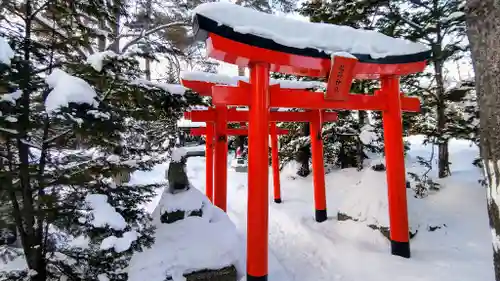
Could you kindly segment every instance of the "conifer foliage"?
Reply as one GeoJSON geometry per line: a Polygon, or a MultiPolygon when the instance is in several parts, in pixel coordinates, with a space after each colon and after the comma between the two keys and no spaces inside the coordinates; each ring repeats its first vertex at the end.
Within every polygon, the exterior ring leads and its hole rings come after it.
{"type": "MultiPolygon", "coordinates": [[[[427,136],[427,141],[438,146],[438,160],[439,177],[445,177],[450,174],[448,154],[448,141],[452,138],[465,136],[473,141],[478,131],[477,106],[474,89],[470,85],[471,77],[465,76],[453,77],[450,73],[450,69],[455,70],[457,61],[463,61],[468,53],[468,45],[465,35],[465,17],[463,12],[465,1],[461,0],[446,1],[440,0],[411,0],[381,1],[365,0],[317,1],[311,0],[303,3],[298,11],[303,15],[309,17],[311,21],[345,25],[357,28],[372,29],[394,37],[401,37],[428,45],[432,51],[432,57],[429,62],[429,66],[424,73],[402,78],[402,90],[409,95],[415,95],[420,97],[422,102],[422,112],[416,115],[406,114],[404,121],[406,129],[413,134],[423,134],[427,136]]],[[[374,129],[381,138],[380,114],[369,114],[375,117],[374,129]]],[[[352,89],[356,88],[355,82],[352,89]]]]}
{"type": "MultiPolygon", "coordinates": [[[[17,260],[15,264],[27,264],[16,271],[0,272],[0,280],[127,280],[126,267],[133,252],[151,244],[153,231],[148,213],[140,206],[151,198],[157,185],[146,185],[130,182],[130,173],[139,170],[148,170],[165,159],[165,150],[160,144],[164,135],[150,133],[152,121],[177,119],[192,98],[178,85],[154,83],[144,79],[136,52],[114,52],[121,49],[116,32],[117,20],[127,17],[126,6],[121,1],[4,1],[0,7],[0,200],[0,226],[3,235],[0,244],[1,261],[17,260]]],[[[172,128],[163,126],[164,134],[170,133],[172,128]]]]}

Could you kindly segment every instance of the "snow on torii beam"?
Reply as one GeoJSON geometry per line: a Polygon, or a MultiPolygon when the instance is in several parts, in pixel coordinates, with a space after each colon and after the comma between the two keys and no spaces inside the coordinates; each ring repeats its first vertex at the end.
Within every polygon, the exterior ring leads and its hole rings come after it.
{"type": "MultiPolygon", "coordinates": [[[[270,122],[308,122],[315,118],[313,115],[317,115],[317,112],[313,111],[299,112],[289,112],[291,111],[281,112],[274,111],[270,113],[270,122]]],[[[191,121],[196,122],[215,122],[217,113],[217,109],[210,108],[206,110],[196,110],[188,111],[184,113],[184,118],[191,121]]],[[[227,114],[227,122],[248,122],[249,118],[249,112],[245,111],[237,110],[233,108],[229,108],[227,114]]],[[[322,118],[323,122],[332,122],[337,120],[338,116],[336,112],[326,112],[322,111],[322,118]]]]}
{"type": "MultiPolygon", "coordinates": [[[[244,76],[231,76],[220,74],[192,71],[182,71],[180,75],[182,85],[186,88],[191,89],[202,96],[212,96],[212,86],[218,85],[237,86],[239,82],[249,82],[248,77],[244,76]]],[[[283,88],[290,89],[313,89],[326,88],[327,84],[323,82],[315,81],[299,81],[280,79],[270,79],[270,85],[279,85],[283,88]]]]}

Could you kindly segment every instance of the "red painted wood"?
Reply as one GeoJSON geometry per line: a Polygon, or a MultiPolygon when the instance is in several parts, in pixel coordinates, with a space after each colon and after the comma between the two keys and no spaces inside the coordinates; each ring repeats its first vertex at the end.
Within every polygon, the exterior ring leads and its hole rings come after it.
{"type": "MultiPolygon", "coordinates": [[[[314,117],[310,123],[311,147],[313,180],[315,208],[316,212],[321,211],[326,211],[326,197],[325,180],[325,176],[323,154],[322,126],[322,122],[320,112],[316,111],[315,119],[314,117]]],[[[316,219],[319,223],[323,220],[316,219]]]]}
{"type": "MultiPolygon", "coordinates": [[[[241,66],[249,66],[251,62],[257,61],[270,63],[270,71],[303,76],[322,77],[327,77],[331,64],[330,59],[316,58],[290,54],[252,46],[234,41],[209,32],[209,36],[206,42],[208,56],[221,61],[241,66]]],[[[386,75],[396,75],[401,76],[421,72],[426,68],[426,61],[401,64],[389,64],[357,63],[354,70],[354,78],[359,79],[374,79],[386,75]]]]}
{"type": "Polygon", "coordinates": [[[218,207],[225,211],[227,206],[227,154],[228,150],[227,141],[227,130],[226,125],[227,111],[225,106],[216,106],[217,115],[215,125],[215,149],[214,172],[214,204],[218,207]]]}
{"type": "MultiPolygon", "coordinates": [[[[311,114],[312,110],[307,112],[270,112],[270,122],[309,122],[311,119],[311,114]]],[[[215,122],[215,113],[214,109],[209,109],[207,110],[195,110],[184,113],[184,118],[188,120],[192,120],[194,122],[215,122]]],[[[233,109],[228,109],[227,118],[228,122],[248,122],[249,111],[237,111],[233,109]]],[[[336,112],[328,112],[322,111],[322,116],[323,122],[332,122],[337,120],[338,116],[336,112]]]]}
{"type": "Polygon", "coordinates": [[[399,79],[395,77],[382,78],[382,86],[381,95],[385,95],[388,102],[387,108],[383,113],[383,120],[385,147],[387,174],[388,194],[388,198],[390,222],[390,237],[392,241],[403,242],[409,242],[409,231],[407,209],[406,187],[404,159],[404,152],[402,124],[402,113],[400,108],[399,79]]]}
{"type": "Polygon", "coordinates": [[[335,56],[337,57],[334,57],[329,75],[328,80],[327,90],[325,94],[325,100],[331,100],[344,101],[348,99],[348,97],[351,87],[354,75],[354,70],[356,65],[358,61],[356,58],[351,58],[335,56]]]}
{"type": "MultiPolygon", "coordinates": [[[[387,109],[388,100],[384,95],[379,95],[349,94],[347,101],[333,101],[325,100],[323,93],[317,92],[310,92],[302,90],[280,89],[276,89],[270,88],[270,107],[318,109],[362,110],[374,110],[381,111],[387,109]]],[[[246,94],[246,89],[239,87],[213,86],[214,91],[212,101],[214,104],[218,104],[238,106],[250,105],[250,96],[246,94]]],[[[401,97],[401,101],[402,111],[417,112],[420,110],[420,99],[413,97],[401,97]]]]}
{"type": "Polygon", "coordinates": [[[275,123],[270,123],[270,127],[271,151],[271,157],[273,176],[273,180],[274,202],[281,202],[281,198],[280,177],[279,165],[278,148],[278,129],[275,123]]]}
{"type": "Polygon", "coordinates": [[[249,276],[260,277],[267,276],[268,272],[268,206],[269,202],[268,183],[268,150],[269,146],[268,142],[269,124],[269,65],[262,63],[255,63],[250,66],[250,80],[252,84],[251,93],[251,99],[252,105],[250,108],[248,162],[248,200],[247,223],[247,273],[249,276]]]}
{"type": "Polygon", "coordinates": [[[209,200],[213,202],[213,190],[214,168],[214,127],[213,123],[207,123],[205,132],[206,136],[205,148],[206,174],[206,194],[209,200]]]}
{"type": "Polygon", "coordinates": [[[212,92],[212,86],[217,85],[214,83],[199,81],[181,79],[181,83],[184,87],[192,90],[199,94],[201,96],[211,96],[212,92]]]}

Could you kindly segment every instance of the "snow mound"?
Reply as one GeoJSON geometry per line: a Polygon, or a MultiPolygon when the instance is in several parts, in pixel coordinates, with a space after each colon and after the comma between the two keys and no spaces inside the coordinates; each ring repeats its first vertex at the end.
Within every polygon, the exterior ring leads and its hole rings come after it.
{"type": "Polygon", "coordinates": [[[108,226],[115,230],[121,230],[125,229],[126,225],[126,221],[108,202],[108,197],[103,194],[88,194],[85,200],[89,206],[92,210],[92,219],[91,224],[95,227],[103,227],[108,226]]]}
{"type": "Polygon", "coordinates": [[[161,216],[165,212],[172,212],[180,210],[184,210],[189,211],[202,209],[202,207],[210,203],[203,194],[193,187],[191,187],[186,191],[174,194],[168,192],[164,192],[160,201],[163,202],[157,209],[159,213],[152,213],[155,220],[161,216]]]}
{"type": "Polygon", "coordinates": [[[164,281],[168,275],[175,280],[186,280],[181,276],[197,271],[207,269],[220,269],[232,265],[238,265],[241,258],[240,247],[240,241],[236,228],[225,213],[220,209],[212,205],[204,195],[194,187],[185,192],[174,195],[164,192],[157,207],[153,213],[154,223],[156,227],[155,242],[151,248],[135,253],[130,262],[128,269],[128,281],[164,281]],[[191,216],[171,224],[162,224],[159,218],[164,210],[171,208],[170,204],[179,204],[178,200],[186,203],[182,208],[186,210],[194,207],[191,203],[201,200],[205,203],[202,217],[191,216]],[[183,196],[195,199],[178,199],[183,196]]]}
{"type": "Polygon", "coordinates": [[[393,38],[371,30],[356,29],[349,27],[330,24],[314,23],[300,21],[289,18],[263,13],[252,9],[233,4],[221,2],[200,4],[193,13],[210,19],[221,25],[232,27],[234,31],[244,34],[250,34],[272,40],[280,45],[302,49],[307,48],[318,49],[330,54],[338,52],[346,52],[354,55],[358,54],[369,55],[374,59],[387,57],[414,54],[430,51],[426,45],[401,39],[393,38]]]}
{"type": "Polygon", "coordinates": [[[116,53],[110,50],[106,50],[108,51],[94,53],[87,58],[87,63],[91,65],[96,71],[101,72],[103,67],[103,62],[105,59],[117,57],[116,53]]]}
{"type": "MultiPolygon", "coordinates": [[[[181,71],[180,76],[182,80],[193,81],[198,81],[217,84],[232,86],[237,86],[239,81],[249,82],[249,78],[245,76],[231,76],[220,74],[211,73],[195,71],[181,71]]],[[[270,85],[274,85],[279,84],[281,88],[294,89],[309,89],[326,88],[326,83],[321,82],[317,81],[296,81],[280,79],[270,79],[270,85]]]]}
{"type": "Polygon", "coordinates": [[[124,233],[122,237],[110,236],[106,238],[101,242],[100,249],[103,250],[108,250],[112,248],[113,248],[116,253],[120,253],[126,251],[130,248],[132,243],[137,240],[139,234],[135,231],[129,231],[124,233]]]}
{"type": "Polygon", "coordinates": [[[172,151],[171,160],[172,158],[172,162],[181,162],[182,160],[186,155],[188,151],[185,148],[181,147],[177,147],[172,151]]]}
{"type": "Polygon", "coordinates": [[[3,64],[10,66],[11,61],[14,57],[14,52],[10,46],[7,41],[4,37],[0,37],[0,63],[3,64]]]}
{"type": "Polygon", "coordinates": [[[98,104],[96,100],[97,94],[93,88],[88,83],[82,79],[69,74],[60,69],[54,69],[50,75],[46,78],[46,82],[52,90],[48,95],[45,104],[46,110],[48,113],[52,113],[56,111],[61,107],[68,106],[69,103],[80,103],[78,104],[86,103],[93,106],[97,106],[98,104]]]}
{"type": "MultiPolygon", "coordinates": [[[[347,215],[352,218],[367,225],[374,225],[378,226],[389,227],[388,196],[387,188],[386,173],[373,171],[372,169],[366,168],[360,174],[359,180],[348,188],[342,201],[338,208],[338,212],[347,215]]],[[[414,192],[410,189],[407,189],[408,211],[411,230],[417,229],[420,223],[419,219],[421,216],[414,207],[420,202],[413,196],[414,192]]]]}
{"type": "Polygon", "coordinates": [[[17,91],[10,93],[4,94],[1,96],[0,97],[0,101],[7,102],[12,104],[15,105],[17,100],[18,99],[22,96],[22,92],[21,90],[17,90],[17,91]]]}

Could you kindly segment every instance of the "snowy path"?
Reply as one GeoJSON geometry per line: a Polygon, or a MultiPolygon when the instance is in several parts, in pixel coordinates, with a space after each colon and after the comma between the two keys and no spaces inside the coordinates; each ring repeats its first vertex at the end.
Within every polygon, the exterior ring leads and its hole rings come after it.
{"type": "MultiPolygon", "coordinates": [[[[477,186],[478,171],[469,164],[477,152],[461,144],[456,146],[450,146],[454,175],[441,183],[445,186],[441,191],[424,199],[412,200],[419,205],[410,206],[410,221],[419,224],[419,232],[412,242],[412,258],[408,260],[390,255],[389,243],[380,233],[369,228],[363,223],[347,221],[341,223],[335,219],[337,210],[346,206],[346,200],[351,200],[350,204],[375,204],[375,206],[361,206],[377,216],[386,215],[386,206],[376,201],[385,196],[385,174],[370,171],[356,172],[354,168],[332,172],[326,176],[329,218],[327,222],[319,224],[313,220],[314,209],[311,178],[291,180],[289,171],[283,171],[281,176],[283,204],[275,204],[272,200],[272,180],[270,176],[269,259],[269,279],[275,281],[311,280],[316,281],[363,281],[367,280],[378,281],[396,280],[409,281],[446,281],[493,280],[491,241],[486,212],[484,189],[477,186]],[[444,228],[431,232],[426,230],[427,226],[445,224],[444,228]]],[[[228,175],[228,214],[239,230],[243,240],[246,232],[247,194],[247,174],[229,170],[228,175]]],[[[203,190],[205,180],[204,157],[195,157],[188,160],[188,175],[191,182],[197,187],[203,190]]],[[[411,154],[425,156],[429,151],[418,145],[411,154]]],[[[155,175],[163,175],[163,171],[151,173],[155,175]]]]}

